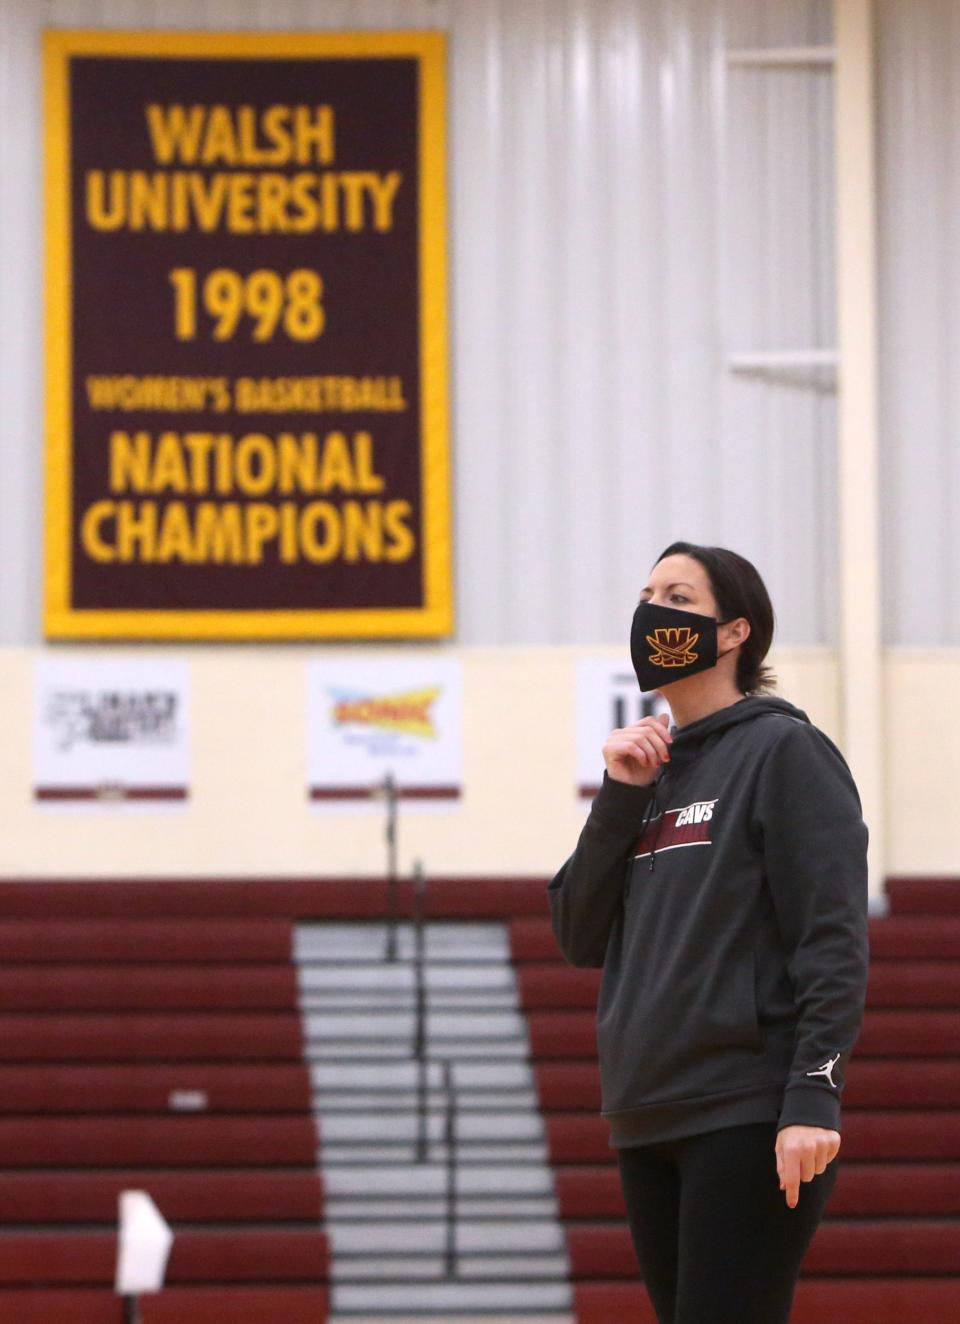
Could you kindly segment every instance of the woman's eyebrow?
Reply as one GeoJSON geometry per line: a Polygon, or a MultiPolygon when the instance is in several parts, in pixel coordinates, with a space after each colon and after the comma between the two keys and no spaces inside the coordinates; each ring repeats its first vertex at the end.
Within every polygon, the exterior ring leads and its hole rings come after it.
{"type": "MultiPolygon", "coordinates": [[[[667,588],[668,590],[678,586],[685,586],[691,588],[695,587],[684,581],[678,581],[668,585],[667,588]]],[[[642,593],[650,591],[650,586],[648,585],[640,591],[642,593]]]]}

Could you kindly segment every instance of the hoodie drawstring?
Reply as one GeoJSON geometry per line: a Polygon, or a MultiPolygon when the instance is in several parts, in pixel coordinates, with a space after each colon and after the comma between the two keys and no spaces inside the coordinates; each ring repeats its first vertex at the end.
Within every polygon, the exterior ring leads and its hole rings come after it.
{"type": "Polygon", "coordinates": [[[638,837],[638,841],[641,841],[651,820],[654,811],[657,806],[656,791],[656,781],[651,784],[653,788],[653,795],[644,812],[643,818],[640,825],[638,837]]]}
{"type": "MultiPolygon", "coordinates": [[[[662,812],[651,849],[650,861],[648,872],[654,870],[655,864],[655,860],[656,848],[662,826],[662,812]]],[[[651,803],[651,810],[655,810],[659,808],[657,798],[658,777],[653,783],[653,797],[651,803]]],[[[651,812],[648,817],[647,822],[652,821],[653,814],[651,812]]]]}

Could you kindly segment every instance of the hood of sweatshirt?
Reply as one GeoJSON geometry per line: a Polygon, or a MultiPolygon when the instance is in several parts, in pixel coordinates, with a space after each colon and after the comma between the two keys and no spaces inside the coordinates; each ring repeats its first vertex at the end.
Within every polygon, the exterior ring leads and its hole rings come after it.
{"type": "MultiPolygon", "coordinates": [[[[783,697],[772,695],[750,695],[680,728],[671,722],[670,729],[673,736],[669,762],[662,765],[653,783],[653,794],[644,819],[644,825],[656,818],[662,807],[661,798],[666,785],[680,774],[729,729],[771,712],[780,713],[808,724],[811,720],[806,712],[783,697]]],[[[650,856],[649,871],[655,869],[657,847],[655,841],[650,856]]]]}
{"type": "Polygon", "coordinates": [[[670,729],[674,736],[671,752],[670,767],[676,758],[680,763],[696,755],[703,743],[733,726],[770,712],[783,713],[796,719],[809,723],[810,719],[806,712],[783,697],[772,695],[750,695],[689,724],[681,728],[672,723],[670,729]]]}

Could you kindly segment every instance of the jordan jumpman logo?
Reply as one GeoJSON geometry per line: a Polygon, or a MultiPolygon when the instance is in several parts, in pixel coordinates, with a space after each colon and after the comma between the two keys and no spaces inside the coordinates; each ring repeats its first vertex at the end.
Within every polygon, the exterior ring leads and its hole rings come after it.
{"type": "Polygon", "coordinates": [[[836,1088],[836,1083],[833,1079],[832,1074],[833,1069],[839,1059],[839,1052],[834,1058],[830,1059],[818,1069],[805,1073],[808,1076],[824,1075],[827,1079],[832,1087],[836,1088]]]}

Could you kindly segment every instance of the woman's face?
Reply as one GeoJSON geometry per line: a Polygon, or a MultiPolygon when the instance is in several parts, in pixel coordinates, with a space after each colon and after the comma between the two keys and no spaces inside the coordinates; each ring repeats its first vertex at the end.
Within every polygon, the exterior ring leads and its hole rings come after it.
{"type": "Polygon", "coordinates": [[[641,591],[639,598],[640,602],[647,602],[716,617],[718,612],[706,569],[694,558],[684,554],[674,554],[664,558],[653,567],[646,585],[641,591]]]}

